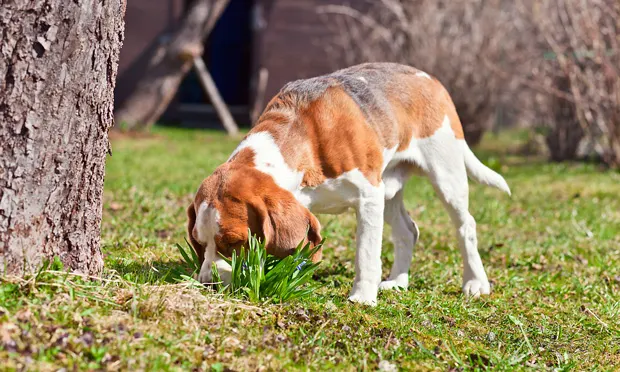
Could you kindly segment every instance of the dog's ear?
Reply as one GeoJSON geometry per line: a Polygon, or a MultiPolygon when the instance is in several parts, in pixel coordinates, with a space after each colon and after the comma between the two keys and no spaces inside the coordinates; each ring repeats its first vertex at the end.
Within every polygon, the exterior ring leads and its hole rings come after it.
{"type": "MultiPolygon", "coordinates": [[[[309,227],[308,229],[308,233],[307,237],[308,241],[312,243],[313,247],[315,247],[321,243],[322,239],[320,232],[321,230],[320,222],[318,220],[310,211],[306,209],[307,210],[309,227]]],[[[322,247],[313,255],[312,260],[314,262],[319,262],[322,258],[322,247]]]]}
{"type": "Polygon", "coordinates": [[[308,233],[307,237],[314,247],[321,243],[322,239],[320,232],[321,232],[321,228],[320,224],[318,220],[310,211],[306,209],[307,213],[308,225],[308,233]]]}
{"type": "Polygon", "coordinates": [[[262,239],[266,247],[274,240],[275,228],[269,215],[266,204],[259,198],[256,198],[250,202],[248,206],[248,227],[252,234],[256,234],[258,238],[262,239]]]}
{"type": "MultiPolygon", "coordinates": [[[[248,225],[251,231],[262,238],[269,253],[278,257],[284,257],[293,253],[298,244],[302,241],[309,241],[315,246],[321,242],[320,223],[312,213],[294,198],[292,194],[282,190],[261,198],[257,198],[251,202],[248,211],[248,225]]],[[[320,260],[320,252],[315,257],[320,260]]]]}
{"type": "Polygon", "coordinates": [[[196,215],[195,208],[192,202],[187,209],[187,218],[188,216],[187,231],[188,239],[195,251],[201,264],[204,260],[204,255],[205,247],[200,244],[193,236],[193,232],[196,221],[196,215]]]}

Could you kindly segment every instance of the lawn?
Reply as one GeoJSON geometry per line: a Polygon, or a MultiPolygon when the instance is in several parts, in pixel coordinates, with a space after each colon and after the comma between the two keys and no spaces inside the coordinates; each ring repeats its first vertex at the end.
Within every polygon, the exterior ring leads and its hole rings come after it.
{"type": "MultiPolygon", "coordinates": [[[[177,273],[184,265],[175,244],[184,242],[186,209],[200,181],[227,158],[237,143],[216,132],[156,128],[149,137],[115,139],[107,167],[102,233],[106,267],[102,277],[90,280],[66,273],[55,263],[34,276],[22,279],[4,278],[0,279],[0,370],[40,370],[77,369],[245,371],[252,370],[515,370],[620,370],[620,174],[599,169],[596,164],[548,164],[538,158],[518,155],[520,134],[489,135],[477,152],[482,161],[503,172],[514,193],[511,198],[496,190],[471,184],[471,211],[478,221],[479,248],[493,287],[493,295],[472,301],[461,296],[461,259],[449,219],[426,179],[413,178],[406,188],[406,205],[422,231],[412,265],[411,286],[404,292],[381,292],[375,308],[354,305],[346,301],[353,277],[355,215],[320,216],[325,239],[324,260],[314,276],[321,286],[313,295],[285,304],[255,304],[212,293],[189,282],[177,282],[177,273]]],[[[386,228],[383,259],[385,277],[393,258],[386,228]]]]}

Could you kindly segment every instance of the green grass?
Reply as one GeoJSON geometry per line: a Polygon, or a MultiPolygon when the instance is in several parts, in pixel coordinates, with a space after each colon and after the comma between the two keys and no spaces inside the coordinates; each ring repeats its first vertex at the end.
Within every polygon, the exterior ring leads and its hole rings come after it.
{"type": "MultiPolygon", "coordinates": [[[[510,198],[491,188],[471,184],[471,211],[478,221],[479,248],[494,289],[491,296],[469,301],[460,294],[461,259],[449,219],[426,179],[412,178],[406,189],[406,205],[422,231],[413,261],[410,287],[404,292],[381,292],[375,308],[352,305],[346,299],[353,279],[354,215],[320,216],[325,239],[324,260],[313,276],[320,289],[299,299],[282,304],[258,304],[207,291],[189,281],[178,283],[178,272],[187,267],[176,246],[184,240],[185,210],[202,178],[226,159],[236,144],[219,133],[155,128],[154,138],[117,140],[113,144],[113,155],[108,161],[102,234],[106,268],[101,278],[91,280],[62,272],[54,264],[29,279],[3,278],[0,283],[0,370],[106,369],[111,370],[334,370],[376,369],[388,363],[402,370],[620,370],[620,174],[600,171],[595,164],[549,164],[537,158],[517,155],[518,143],[524,136],[512,134],[488,137],[477,152],[480,158],[504,174],[514,193],[510,198]]],[[[387,228],[383,256],[385,275],[394,258],[387,228]]]]}
{"type": "MultiPolygon", "coordinates": [[[[231,267],[231,280],[229,284],[225,284],[221,279],[218,270],[214,262],[211,269],[217,291],[221,293],[227,293],[234,297],[245,299],[255,302],[287,302],[298,298],[310,296],[318,287],[316,283],[310,284],[313,274],[321,263],[312,263],[312,256],[321,249],[322,243],[311,249],[310,243],[300,242],[294,253],[282,259],[268,254],[264,243],[248,232],[249,239],[247,248],[242,246],[240,252],[232,251],[232,258],[223,258],[231,267]]],[[[181,253],[184,257],[188,255],[181,253]]]]}

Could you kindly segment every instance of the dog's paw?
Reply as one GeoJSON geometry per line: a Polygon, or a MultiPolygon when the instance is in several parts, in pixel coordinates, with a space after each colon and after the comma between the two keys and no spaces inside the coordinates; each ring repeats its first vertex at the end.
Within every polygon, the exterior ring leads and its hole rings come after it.
{"type": "Polygon", "coordinates": [[[398,291],[407,289],[408,285],[408,281],[406,279],[405,281],[396,279],[397,280],[390,280],[382,281],[379,286],[380,291],[381,290],[393,290],[398,291]]]}
{"type": "Polygon", "coordinates": [[[352,302],[371,306],[375,306],[377,303],[378,286],[379,280],[375,281],[354,281],[353,286],[348,299],[352,302]]]}
{"type": "MultiPolygon", "coordinates": [[[[217,268],[220,278],[225,286],[231,283],[232,275],[232,269],[228,263],[221,259],[219,259],[214,262],[217,268]]],[[[213,284],[212,268],[211,267],[212,263],[205,261],[201,267],[200,273],[197,275],[197,279],[200,283],[207,284],[213,284]]]]}
{"type": "Polygon", "coordinates": [[[360,293],[359,292],[354,294],[353,293],[349,296],[348,300],[354,303],[358,303],[364,305],[373,306],[373,307],[377,305],[377,300],[376,295],[371,295],[360,293]]]}
{"type": "Polygon", "coordinates": [[[201,283],[203,284],[207,284],[212,283],[212,273],[210,269],[206,265],[202,265],[200,272],[196,275],[195,279],[201,283]]]}
{"type": "Polygon", "coordinates": [[[471,297],[476,298],[482,295],[486,295],[490,294],[490,285],[488,280],[471,279],[471,280],[466,281],[462,288],[463,292],[467,297],[471,297]]]}

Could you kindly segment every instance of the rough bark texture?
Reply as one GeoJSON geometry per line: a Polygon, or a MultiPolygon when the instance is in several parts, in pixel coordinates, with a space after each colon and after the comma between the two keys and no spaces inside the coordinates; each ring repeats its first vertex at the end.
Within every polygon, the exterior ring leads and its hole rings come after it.
{"type": "Polygon", "coordinates": [[[66,267],[82,273],[95,274],[101,270],[103,263],[100,247],[100,233],[105,157],[109,150],[108,131],[113,124],[113,97],[119,53],[123,37],[125,0],[0,0],[0,273],[19,274],[33,270],[46,258],[60,257],[66,267]]]}
{"type": "Polygon", "coordinates": [[[125,101],[123,105],[116,114],[116,122],[126,129],[142,129],[151,125],[159,119],[176,93],[180,84],[192,66],[194,58],[203,54],[203,44],[230,0],[195,0],[181,24],[166,43],[155,49],[149,63],[134,92],[125,101]]]}

